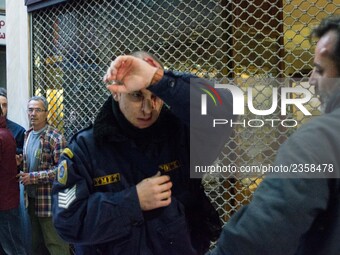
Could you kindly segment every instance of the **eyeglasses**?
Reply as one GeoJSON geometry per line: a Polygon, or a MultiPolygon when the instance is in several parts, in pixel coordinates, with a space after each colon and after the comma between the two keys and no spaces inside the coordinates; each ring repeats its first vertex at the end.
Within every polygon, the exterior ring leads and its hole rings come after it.
{"type": "MultiPolygon", "coordinates": [[[[134,102],[143,102],[146,98],[144,94],[140,91],[134,91],[136,92],[132,92],[127,94],[130,100],[134,102]]],[[[161,100],[160,99],[160,98],[155,95],[152,94],[150,98],[150,100],[154,103],[161,100]]]]}
{"type": "Polygon", "coordinates": [[[128,92],[127,96],[131,102],[141,103],[141,107],[144,108],[146,105],[150,105],[152,109],[155,109],[156,105],[162,100],[160,98],[153,94],[152,93],[150,97],[148,97],[145,95],[140,91],[137,91],[129,93],[128,92]],[[152,104],[149,104],[150,103],[152,104]]]}
{"type": "Polygon", "coordinates": [[[32,113],[35,111],[35,112],[40,113],[48,111],[40,108],[29,108],[28,107],[27,112],[31,114],[32,113]]]}

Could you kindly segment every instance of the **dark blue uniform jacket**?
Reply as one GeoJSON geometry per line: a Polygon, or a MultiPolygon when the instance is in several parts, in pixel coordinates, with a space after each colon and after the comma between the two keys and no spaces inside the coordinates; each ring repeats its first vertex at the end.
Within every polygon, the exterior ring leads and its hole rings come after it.
{"type": "MultiPolygon", "coordinates": [[[[208,249],[210,241],[216,239],[220,232],[220,223],[218,215],[205,195],[200,179],[191,179],[189,169],[190,141],[189,130],[189,93],[190,77],[166,71],[165,78],[158,84],[149,89],[164,100],[170,108],[164,106],[156,123],[151,127],[144,129],[136,129],[128,123],[111,97],[106,101],[96,119],[94,125],[80,132],[72,138],[60,161],[57,178],[53,188],[53,219],[55,227],[62,238],[76,246],[77,254],[155,254],[176,254],[181,255],[202,254],[208,249]],[[144,212],[141,210],[136,190],[136,184],[148,177],[155,175],[159,171],[170,176],[173,183],[171,204],[166,207],[144,212]]],[[[230,128],[224,127],[216,130],[222,134],[215,139],[204,135],[207,154],[213,152],[217,158],[216,152],[224,145],[230,134],[230,128]]],[[[230,94],[226,92],[221,96],[229,100],[225,107],[228,111],[223,117],[231,116],[231,101],[230,94]]]]}

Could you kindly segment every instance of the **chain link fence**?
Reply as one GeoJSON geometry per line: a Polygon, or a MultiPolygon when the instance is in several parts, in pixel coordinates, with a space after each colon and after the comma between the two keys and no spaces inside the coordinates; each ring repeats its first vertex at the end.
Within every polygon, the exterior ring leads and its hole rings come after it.
{"type": "MultiPolygon", "coordinates": [[[[312,68],[314,46],[310,44],[309,35],[312,27],[329,14],[340,14],[340,0],[221,0],[176,0],[168,1],[146,0],[89,0],[87,1],[71,1],[34,12],[31,16],[32,26],[32,59],[33,93],[46,96],[50,104],[49,122],[62,130],[68,139],[75,133],[93,121],[100,107],[109,95],[101,80],[109,64],[116,56],[138,50],[148,51],[158,56],[166,68],[194,73],[199,76],[218,79],[233,78],[237,85],[245,91],[251,86],[253,93],[253,104],[258,109],[269,109],[273,84],[268,84],[267,79],[292,77],[301,78],[289,82],[288,86],[302,86],[314,92],[308,85],[308,76],[312,68]]],[[[275,127],[249,128],[238,124],[232,137],[216,164],[253,165],[272,162],[280,145],[296,128],[275,127]]],[[[261,178],[229,179],[210,176],[205,179],[206,190],[214,202],[224,222],[243,204],[248,203],[261,178]]],[[[301,123],[307,120],[298,109],[289,108],[288,115],[301,123]]],[[[307,106],[314,116],[318,114],[318,100],[314,100],[307,106]]],[[[251,112],[242,117],[251,118],[251,112]]],[[[279,120],[283,116],[275,115],[279,120]]]]}

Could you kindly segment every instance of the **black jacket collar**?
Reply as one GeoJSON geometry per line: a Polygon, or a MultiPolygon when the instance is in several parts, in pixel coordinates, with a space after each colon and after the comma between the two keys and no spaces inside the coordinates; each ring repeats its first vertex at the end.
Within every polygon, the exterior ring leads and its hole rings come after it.
{"type": "Polygon", "coordinates": [[[93,131],[94,129],[94,135],[95,141],[101,143],[107,141],[105,140],[114,141],[123,141],[127,138],[123,136],[120,131],[113,114],[112,109],[112,96],[110,96],[106,101],[100,110],[94,122],[93,131]]]}
{"type": "Polygon", "coordinates": [[[136,144],[142,142],[147,139],[147,142],[159,142],[164,140],[167,136],[169,132],[176,132],[176,127],[178,127],[179,121],[164,105],[163,108],[157,121],[150,127],[146,129],[139,129],[134,127],[128,122],[120,111],[117,103],[113,99],[111,95],[106,101],[100,110],[94,122],[93,130],[96,143],[117,142],[123,142],[129,140],[135,140],[136,144]]]}

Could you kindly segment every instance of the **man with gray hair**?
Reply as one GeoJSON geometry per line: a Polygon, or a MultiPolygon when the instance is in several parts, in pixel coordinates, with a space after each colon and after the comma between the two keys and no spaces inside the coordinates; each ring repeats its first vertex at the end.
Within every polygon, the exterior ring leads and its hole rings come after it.
{"type": "Polygon", "coordinates": [[[61,154],[66,145],[66,141],[63,135],[54,127],[48,124],[47,120],[48,114],[48,103],[45,97],[41,96],[34,96],[29,100],[27,110],[29,120],[31,127],[25,134],[23,157],[23,171],[18,176],[25,187],[26,195],[26,202],[28,202],[28,212],[30,217],[32,229],[32,250],[33,254],[46,254],[45,247],[51,255],[60,255],[69,254],[69,246],[58,235],[52,223],[51,200],[51,196],[52,184],[56,174],[58,161],[61,154]]]}

